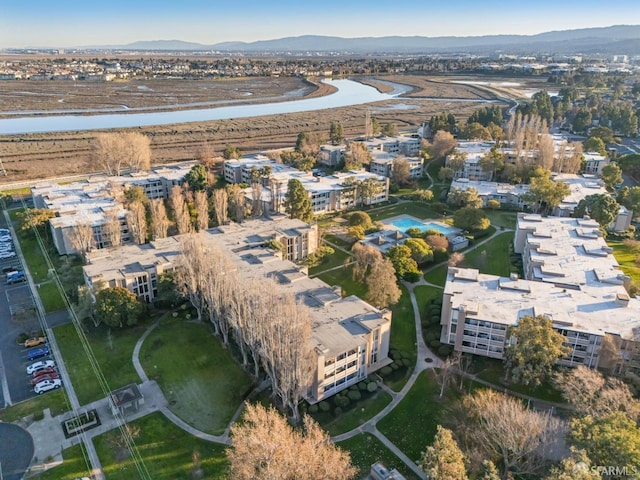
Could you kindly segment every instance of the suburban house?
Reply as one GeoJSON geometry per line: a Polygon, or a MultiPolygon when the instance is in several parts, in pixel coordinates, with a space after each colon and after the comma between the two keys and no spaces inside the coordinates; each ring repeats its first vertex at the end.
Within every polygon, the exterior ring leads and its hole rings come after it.
{"type": "MultiPolygon", "coordinates": [[[[392,361],[388,356],[391,319],[391,311],[378,309],[355,296],[342,297],[339,287],[333,287],[316,278],[309,278],[305,268],[294,263],[314,252],[318,245],[318,225],[309,225],[298,220],[279,216],[272,219],[252,219],[239,224],[225,225],[199,233],[205,240],[223,250],[237,267],[237,271],[246,279],[252,278],[262,282],[273,281],[273,294],[289,292],[308,307],[313,320],[311,343],[317,358],[316,367],[305,393],[305,398],[311,403],[316,403],[360,381],[392,361]],[[271,240],[277,240],[285,246],[287,259],[265,246],[271,240]]],[[[157,293],[157,285],[160,274],[174,269],[180,252],[181,235],[155,241],[145,245],[128,245],[90,252],[88,256],[89,264],[84,267],[85,282],[90,289],[102,286],[122,286],[148,301],[153,301],[157,293]]]]}
{"type": "Polygon", "coordinates": [[[446,280],[441,317],[441,341],[453,346],[455,350],[496,358],[503,358],[505,346],[516,339],[508,338],[507,329],[525,315],[544,315],[551,320],[554,328],[566,337],[566,343],[572,352],[558,363],[569,366],[585,365],[592,368],[600,368],[615,374],[640,373],[640,301],[629,296],[625,288],[630,279],[620,270],[611,250],[605,243],[597,223],[591,220],[519,214],[514,241],[514,251],[523,255],[524,280],[514,275],[508,278],[482,274],[476,269],[450,268],[446,280]]]}

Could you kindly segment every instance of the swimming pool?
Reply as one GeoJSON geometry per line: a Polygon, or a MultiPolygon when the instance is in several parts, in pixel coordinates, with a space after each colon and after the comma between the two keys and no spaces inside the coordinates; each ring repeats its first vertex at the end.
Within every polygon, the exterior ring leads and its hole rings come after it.
{"type": "Polygon", "coordinates": [[[428,230],[435,230],[445,235],[452,234],[458,230],[442,224],[431,222],[424,222],[414,218],[402,218],[389,222],[383,222],[387,225],[390,225],[403,232],[405,232],[411,228],[417,228],[424,232],[428,230]]]}

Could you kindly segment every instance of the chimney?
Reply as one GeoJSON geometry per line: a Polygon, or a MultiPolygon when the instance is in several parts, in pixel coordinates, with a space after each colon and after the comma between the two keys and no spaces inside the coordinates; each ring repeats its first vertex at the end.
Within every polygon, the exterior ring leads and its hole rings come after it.
{"type": "Polygon", "coordinates": [[[629,306],[630,298],[628,294],[620,292],[616,294],[616,298],[615,300],[616,304],[622,307],[627,307],[629,306]]]}

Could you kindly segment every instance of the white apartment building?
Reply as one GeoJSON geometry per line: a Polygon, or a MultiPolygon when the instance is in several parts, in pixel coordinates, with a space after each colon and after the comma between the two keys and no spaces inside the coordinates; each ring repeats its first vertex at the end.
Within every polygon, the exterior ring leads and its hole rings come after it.
{"type": "Polygon", "coordinates": [[[370,152],[384,152],[396,155],[402,155],[410,157],[418,156],[420,152],[422,139],[419,134],[406,134],[389,137],[377,137],[363,141],[365,145],[370,152]]]}
{"type": "MultiPolygon", "coordinates": [[[[308,307],[313,321],[311,342],[317,357],[316,368],[309,381],[305,396],[310,403],[316,403],[360,381],[375,371],[392,362],[388,357],[391,319],[391,311],[377,309],[355,296],[341,297],[339,287],[331,287],[317,278],[312,279],[307,276],[305,267],[301,267],[292,262],[303,259],[317,248],[317,226],[283,217],[271,219],[254,219],[238,224],[230,224],[200,233],[207,242],[211,242],[226,252],[243,278],[261,281],[273,281],[274,294],[289,292],[308,307]],[[279,253],[265,248],[265,244],[273,238],[286,245],[295,245],[290,260],[282,259],[279,253]]],[[[174,268],[180,249],[180,236],[167,238],[144,245],[129,245],[89,253],[90,263],[83,268],[86,284],[92,289],[101,284],[109,286],[122,286],[151,302],[157,293],[157,281],[161,274],[174,268]]]]}
{"type": "Polygon", "coordinates": [[[346,153],[346,145],[330,145],[321,145],[319,154],[318,159],[318,163],[325,166],[332,168],[339,166],[342,162],[346,153]]]}
{"type": "Polygon", "coordinates": [[[374,174],[381,175],[389,178],[393,178],[393,166],[398,159],[403,158],[409,162],[409,178],[412,180],[417,180],[421,178],[423,173],[423,159],[419,157],[402,157],[389,153],[376,151],[371,153],[372,156],[369,167],[369,171],[374,174]]]}
{"type": "Polygon", "coordinates": [[[140,186],[149,199],[167,199],[173,186],[181,184],[184,177],[193,167],[193,163],[177,165],[156,167],[149,172],[141,172],[123,176],[93,176],[85,181],[75,182],[69,184],[41,183],[30,188],[35,208],[46,208],[55,212],[57,216],[49,221],[54,243],[60,255],[77,253],[71,240],[74,228],[80,225],[90,225],[94,231],[94,244],[97,249],[111,246],[106,226],[110,216],[115,215],[120,222],[121,238],[122,244],[131,241],[126,219],[126,211],[121,201],[117,199],[125,189],[134,186],[140,186]]]}
{"type": "Polygon", "coordinates": [[[478,191],[479,196],[482,200],[485,207],[490,200],[495,200],[499,202],[501,206],[505,206],[513,208],[524,209],[528,208],[528,202],[521,197],[529,191],[529,185],[525,184],[512,184],[483,181],[476,181],[465,178],[459,178],[451,182],[450,191],[457,190],[465,190],[472,188],[478,191]]]}

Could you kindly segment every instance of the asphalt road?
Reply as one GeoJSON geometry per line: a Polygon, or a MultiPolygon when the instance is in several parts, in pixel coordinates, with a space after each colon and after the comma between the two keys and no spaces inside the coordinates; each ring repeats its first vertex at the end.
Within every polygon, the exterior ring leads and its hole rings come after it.
{"type": "Polygon", "coordinates": [[[26,470],[30,463],[34,453],[34,447],[33,440],[30,434],[20,427],[14,424],[0,422],[0,477],[3,480],[21,480],[26,470]]]}

